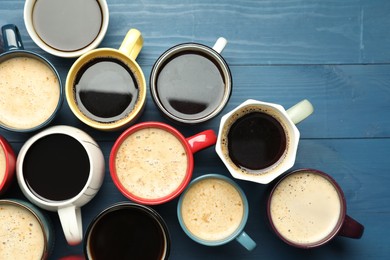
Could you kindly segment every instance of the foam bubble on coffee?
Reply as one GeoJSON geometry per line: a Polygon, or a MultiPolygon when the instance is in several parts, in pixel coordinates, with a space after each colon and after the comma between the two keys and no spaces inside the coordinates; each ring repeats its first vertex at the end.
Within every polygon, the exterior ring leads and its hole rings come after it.
{"type": "Polygon", "coordinates": [[[183,145],[177,137],[165,130],[158,128],[146,128],[137,131],[128,136],[120,146],[117,152],[115,160],[116,173],[120,182],[128,191],[136,196],[146,199],[157,199],[167,196],[175,191],[183,181],[187,172],[188,158],[183,145]]]}
{"type": "Polygon", "coordinates": [[[27,210],[21,207],[5,204],[0,204],[0,259],[41,259],[44,251],[44,235],[40,224],[35,216],[27,210]]]}
{"type": "Polygon", "coordinates": [[[235,187],[226,181],[214,178],[208,178],[193,184],[185,194],[182,200],[182,205],[181,212],[184,223],[188,230],[195,236],[201,239],[212,241],[216,241],[224,239],[234,233],[239,226],[243,218],[244,212],[244,205],[240,194],[235,187]]]}
{"type": "Polygon", "coordinates": [[[3,181],[5,176],[6,166],[6,158],[3,147],[0,146],[0,185],[3,181]]]}
{"type": "Polygon", "coordinates": [[[16,57],[7,60],[0,63],[0,94],[0,123],[8,127],[18,129],[27,129],[35,127],[45,122],[53,113],[57,107],[60,95],[60,89],[58,79],[56,75],[48,65],[37,59],[28,57],[16,57]]]}
{"type": "Polygon", "coordinates": [[[332,233],[337,224],[340,219],[341,213],[341,201],[340,196],[334,185],[326,178],[314,173],[306,172],[301,172],[290,175],[279,184],[275,190],[271,199],[270,206],[270,210],[272,221],[277,231],[286,239],[294,243],[303,244],[307,244],[316,243],[325,239],[328,235],[332,233]]]}

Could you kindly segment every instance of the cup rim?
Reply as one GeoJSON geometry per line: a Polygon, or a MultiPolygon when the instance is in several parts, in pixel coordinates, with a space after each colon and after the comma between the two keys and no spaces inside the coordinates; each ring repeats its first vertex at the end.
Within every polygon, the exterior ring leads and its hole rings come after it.
{"type": "Polygon", "coordinates": [[[37,0],[26,0],[23,13],[24,17],[24,22],[28,33],[33,40],[40,48],[46,52],[59,57],[68,58],[75,58],[80,56],[87,52],[97,48],[104,38],[106,34],[108,28],[109,22],[109,9],[106,0],[97,0],[101,10],[102,16],[102,21],[101,28],[95,39],[90,43],[86,46],[80,49],[71,51],[65,51],[56,49],[50,46],[43,41],[36,32],[33,25],[32,18],[32,12],[35,4],[37,0]]]}
{"type": "Polygon", "coordinates": [[[86,235],[83,243],[84,253],[85,256],[88,257],[88,246],[92,230],[98,221],[107,214],[111,212],[125,208],[135,208],[140,209],[147,214],[151,215],[153,218],[159,225],[163,231],[164,235],[165,245],[166,246],[165,251],[164,259],[168,259],[170,253],[171,243],[170,233],[167,224],[161,215],[157,211],[150,207],[146,205],[139,204],[134,202],[126,201],[120,201],[122,202],[117,202],[109,206],[95,216],[89,224],[85,233],[86,235]]]}
{"type": "Polygon", "coordinates": [[[337,235],[341,229],[346,216],[346,200],[343,191],[337,182],[328,174],[322,171],[316,169],[310,168],[300,168],[287,173],[280,177],[273,186],[267,200],[267,215],[269,224],[276,235],[283,241],[289,245],[299,248],[307,249],[321,246],[327,243],[333,239],[337,235]],[[270,208],[271,204],[271,200],[274,193],[279,184],[288,177],[295,174],[303,173],[304,172],[309,172],[320,176],[324,178],[330,182],[335,188],[339,196],[341,205],[340,212],[340,217],[336,225],[332,231],[324,238],[319,241],[311,243],[297,243],[287,239],[279,232],[273,223],[270,208]]]}
{"type": "Polygon", "coordinates": [[[28,133],[36,131],[43,128],[51,123],[57,114],[60,109],[61,109],[64,97],[64,93],[63,86],[60,75],[57,70],[51,62],[43,56],[31,51],[22,49],[16,49],[14,50],[10,50],[0,54],[0,64],[2,59],[8,60],[14,57],[5,57],[11,55],[15,57],[31,57],[40,61],[47,65],[55,75],[57,77],[59,90],[59,96],[58,100],[57,105],[52,114],[43,122],[36,126],[29,128],[25,128],[21,129],[13,127],[0,123],[0,127],[8,131],[20,133],[28,133]]]}
{"type": "Polygon", "coordinates": [[[170,201],[180,195],[187,186],[191,179],[194,165],[193,158],[193,154],[190,146],[185,137],[175,128],[167,124],[161,122],[153,121],[149,121],[147,122],[142,122],[134,125],[130,127],[126,130],[118,137],[113,146],[110,153],[109,160],[109,168],[111,177],[115,185],[124,196],[131,200],[141,204],[148,205],[156,205],[165,203],[170,201]],[[116,173],[115,162],[117,152],[121,145],[127,138],[130,135],[137,131],[146,128],[157,128],[165,130],[169,132],[175,136],[179,140],[183,146],[186,152],[187,156],[187,169],[186,174],[183,180],[179,186],[173,192],[169,194],[159,198],[149,199],[140,197],[132,193],[125,188],[119,180],[116,173]]]}
{"type": "Polygon", "coordinates": [[[190,124],[197,124],[202,123],[211,119],[218,115],[226,106],[231,96],[232,92],[233,79],[231,71],[226,61],[222,55],[209,46],[200,43],[190,42],[186,42],[171,47],[162,54],[159,57],[153,65],[149,79],[149,83],[152,99],[163,115],[169,119],[177,123],[190,124]],[[157,86],[156,82],[158,74],[168,60],[176,54],[190,50],[191,50],[199,51],[206,54],[215,61],[224,76],[225,84],[225,91],[222,100],[214,110],[207,115],[194,119],[186,119],[169,112],[164,106],[158,97],[157,86]]]}
{"type": "MultiPolygon", "coordinates": [[[[92,172],[94,171],[93,165],[94,157],[91,152],[90,148],[86,147],[85,143],[96,145],[89,140],[84,140],[71,134],[75,131],[79,131],[83,136],[88,134],[79,129],[71,126],[63,125],[57,125],[46,129],[36,134],[28,139],[21,148],[17,158],[17,163],[16,172],[18,183],[22,191],[31,202],[45,209],[56,211],[60,208],[63,208],[70,205],[80,206],[86,204],[90,200],[83,201],[81,205],[77,202],[80,198],[84,196],[86,190],[88,190],[89,186],[93,180],[93,176],[92,172]],[[29,189],[27,184],[24,178],[23,167],[23,162],[28,151],[33,144],[40,139],[53,134],[60,134],[69,136],[76,140],[84,149],[88,156],[90,167],[87,180],[82,188],[77,195],[68,199],[62,200],[54,200],[44,199],[43,197],[37,196],[34,192],[29,189]]],[[[87,196],[91,199],[94,196],[87,196]]]]}
{"type": "Polygon", "coordinates": [[[51,224],[49,224],[45,225],[42,218],[45,217],[33,206],[35,205],[30,204],[26,204],[24,203],[29,203],[21,200],[15,199],[0,199],[0,205],[2,204],[6,204],[18,207],[20,207],[26,210],[31,213],[38,222],[40,226],[42,233],[44,241],[44,245],[42,255],[42,259],[46,258],[48,256],[50,249],[50,239],[48,234],[46,231],[46,226],[51,224]]]}
{"type": "Polygon", "coordinates": [[[246,196],[243,190],[235,181],[228,177],[224,175],[215,173],[209,173],[200,176],[191,181],[185,190],[181,195],[178,202],[177,207],[177,215],[179,223],[186,235],[196,242],[208,246],[219,246],[228,243],[233,240],[237,238],[243,231],[247,222],[249,214],[249,204],[246,196]],[[224,239],[216,240],[206,240],[198,237],[190,232],[186,227],[183,219],[181,213],[183,200],[186,194],[190,189],[193,185],[205,179],[218,179],[226,182],[233,186],[237,190],[240,195],[244,205],[244,212],[243,217],[237,229],[231,234],[224,239]]]}
{"type": "Polygon", "coordinates": [[[67,75],[65,86],[65,94],[67,102],[73,114],[81,121],[87,125],[96,129],[106,131],[112,131],[119,130],[130,124],[136,120],[141,116],[142,112],[146,105],[146,83],[143,71],[137,62],[117,49],[109,48],[98,48],[88,52],[79,57],[72,65],[67,75]],[[107,57],[118,60],[122,62],[131,69],[133,74],[139,73],[140,77],[136,76],[139,91],[138,95],[138,99],[133,108],[127,115],[120,119],[113,122],[105,123],[99,122],[88,117],[79,109],[74,97],[73,84],[78,72],[81,68],[92,60],[98,58],[107,58],[107,57]]]}
{"type": "Polygon", "coordinates": [[[283,106],[278,104],[249,99],[240,104],[222,117],[220,121],[217,142],[215,146],[216,153],[234,178],[263,184],[267,184],[291,168],[295,163],[298,145],[300,137],[300,133],[296,125],[292,122],[283,106]],[[288,147],[280,159],[273,164],[263,169],[253,171],[257,174],[246,173],[242,173],[228,162],[221,147],[222,147],[223,132],[227,121],[239,110],[249,106],[256,106],[261,105],[273,109],[278,112],[278,117],[283,119],[286,122],[281,124],[286,131],[285,127],[291,129],[291,134],[286,137],[289,144],[288,147]]]}

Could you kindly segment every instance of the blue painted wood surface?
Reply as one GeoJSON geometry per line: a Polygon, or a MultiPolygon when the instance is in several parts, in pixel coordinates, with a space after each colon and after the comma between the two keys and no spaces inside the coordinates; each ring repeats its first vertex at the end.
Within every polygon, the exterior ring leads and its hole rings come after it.
{"type": "MultiPolygon", "coordinates": [[[[110,23],[107,34],[100,46],[118,48],[128,29],[137,28],[143,33],[144,47],[137,59],[145,74],[147,81],[153,64],[160,54],[173,45],[184,42],[193,41],[211,46],[219,36],[227,37],[228,43],[223,54],[233,73],[233,94],[228,104],[220,115],[209,122],[196,126],[175,126],[187,136],[209,128],[217,131],[220,117],[248,98],[278,103],[287,108],[304,98],[310,99],[315,108],[315,113],[297,127],[301,130],[301,140],[294,169],[308,167],[320,169],[332,175],[344,190],[348,206],[348,213],[366,227],[363,237],[359,240],[338,238],[319,249],[299,250],[286,245],[271,232],[266,222],[264,201],[267,195],[267,186],[241,181],[236,181],[245,191],[249,200],[250,211],[246,232],[259,244],[253,252],[247,252],[236,241],[219,247],[207,247],[197,244],[188,238],[181,229],[176,218],[177,200],[154,207],[168,223],[172,239],[171,259],[285,259],[390,259],[390,160],[390,0],[332,0],[328,1],[312,0],[239,1],[173,0],[169,1],[107,0],[110,11],[110,23]]],[[[0,24],[15,23],[21,32],[25,48],[42,54],[55,64],[64,83],[68,71],[74,60],[58,58],[45,53],[34,44],[28,35],[23,22],[23,9],[24,1],[0,0],[0,24]]],[[[118,201],[126,200],[114,186],[107,167],[104,184],[96,197],[82,209],[84,229],[101,210],[118,201]]],[[[101,146],[107,161],[111,147],[120,132],[105,133],[89,128],[76,119],[65,102],[53,124],[73,125],[90,133],[101,146]]],[[[230,176],[211,147],[195,155],[194,177],[207,173],[218,173],[230,176]]],[[[67,246],[56,213],[48,213],[55,225],[56,237],[55,247],[50,259],[57,259],[63,256],[82,253],[82,246],[67,246]]],[[[148,93],[146,110],[138,122],[153,120],[166,122],[157,110],[148,93]]],[[[0,130],[0,134],[6,137],[17,153],[30,134],[17,134],[0,130]]],[[[23,198],[15,182],[11,189],[0,198],[14,197],[23,198]]]]}

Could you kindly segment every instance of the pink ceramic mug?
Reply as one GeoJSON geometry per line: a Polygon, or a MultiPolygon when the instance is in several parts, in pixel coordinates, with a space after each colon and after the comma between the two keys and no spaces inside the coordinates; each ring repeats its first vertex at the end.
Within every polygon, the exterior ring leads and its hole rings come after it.
{"type": "Polygon", "coordinates": [[[213,130],[206,130],[193,136],[186,138],[176,129],[166,124],[158,122],[145,122],[134,125],[121,134],[115,143],[112,149],[109,160],[111,177],[118,188],[126,197],[141,204],[152,205],[161,204],[170,201],[179,195],[185,188],[188,184],[191,178],[194,165],[193,158],[193,154],[200,150],[215,144],[216,140],[216,135],[213,130]]]}
{"type": "Polygon", "coordinates": [[[342,190],[335,180],[325,173],[314,169],[300,169],[287,174],[281,178],[272,189],[268,200],[267,211],[269,220],[272,228],[279,238],[288,244],[300,248],[311,248],[320,246],[330,241],[336,236],[341,236],[358,239],[363,235],[364,229],[363,225],[350,217],[346,213],[346,201],[342,190]]]}
{"type": "Polygon", "coordinates": [[[8,142],[4,137],[0,136],[0,194],[4,193],[6,190],[10,185],[12,183],[13,177],[15,174],[15,167],[16,159],[15,154],[12,148],[8,142]]]}

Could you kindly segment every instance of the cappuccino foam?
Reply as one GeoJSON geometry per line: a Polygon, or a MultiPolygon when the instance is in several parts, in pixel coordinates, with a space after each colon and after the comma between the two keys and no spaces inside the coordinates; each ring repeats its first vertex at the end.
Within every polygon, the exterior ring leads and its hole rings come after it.
{"type": "Polygon", "coordinates": [[[290,175],[279,184],[275,190],[271,199],[270,208],[271,218],[277,231],[287,240],[298,244],[311,244],[319,242],[328,237],[333,231],[339,222],[341,215],[341,201],[340,196],[334,185],[326,178],[314,173],[306,172],[301,172],[290,175]]]}
{"type": "Polygon", "coordinates": [[[3,147],[1,145],[0,148],[0,185],[1,185],[3,181],[5,176],[6,166],[6,158],[3,147]]]}
{"type": "Polygon", "coordinates": [[[56,75],[48,65],[38,59],[27,57],[15,57],[0,63],[0,123],[5,126],[17,129],[27,129],[35,127],[45,122],[53,113],[57,107],[60,96],[60,88],[58,79],[56,75]]]}
{"type": "Polygon", "coordinates": [[[125,189],[136,196],[146,199],[158,199],[169,195],[177,189],[183,181],[186,175],[188,162],[186,150],[180,140],[168,131],[158,128],[146,128],[137,131],[128,136],[123,142],[118,149],[115,160],[115,165],[117,177],[125,189]]]}
{"type": "Polygon", "coordinates": [[[41,259],[44,251],[45,244],[44,240],[45,240],[41,226],[36,217],[30,212],[24,208],[13,205],[1,204],[0,207],[0,259],[41,259]]]}
{"type": "Polygon", "coordinates": [[[181,212],[183,221],[187,229],[195,236],[201,239],[211,241],[218,241],[226,238],[235,232],[240,225],[244,215],[244,204],[241,196],[235,187],[226,181],[215,178],[208,178],[193,184],[185,194],[182,200],[181,212]]]}

